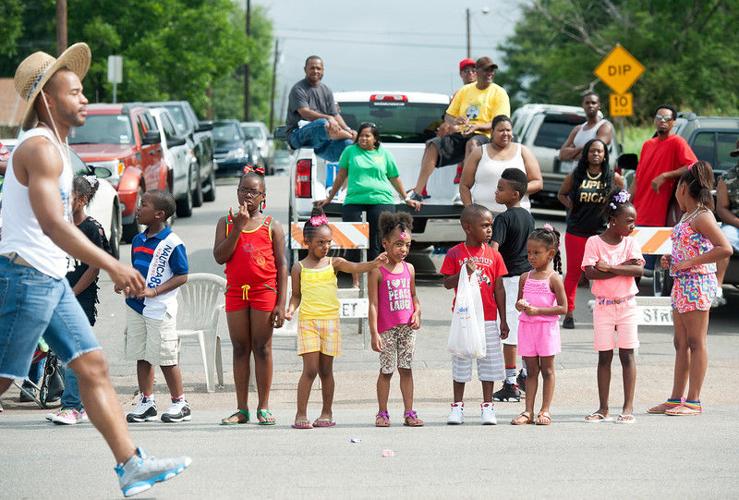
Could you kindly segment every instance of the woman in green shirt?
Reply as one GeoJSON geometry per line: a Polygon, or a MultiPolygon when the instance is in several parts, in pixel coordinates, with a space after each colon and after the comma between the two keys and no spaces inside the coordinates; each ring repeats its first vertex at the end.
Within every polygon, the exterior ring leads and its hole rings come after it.
{"type": "Polygon", "coordinates": [[[362,220],[362,213],[366,212],[370,230],[368,259],[373,260],[382,250],[378,232],[379,215],[384,211],[395,212],[395,193],[397,192],[407,205],[417,211],[421,209],[421,204],[407,197],[392,154],[380,145],[380,135],[376,125],[371,123],[362,123],[358,129],[355,143],[344,150],[339,160],[339,170],[326,199],[316,203],[320,208],[329,203],[347,180],[346,195],[343,204],[343,222],[357,222],[362,220]]]}

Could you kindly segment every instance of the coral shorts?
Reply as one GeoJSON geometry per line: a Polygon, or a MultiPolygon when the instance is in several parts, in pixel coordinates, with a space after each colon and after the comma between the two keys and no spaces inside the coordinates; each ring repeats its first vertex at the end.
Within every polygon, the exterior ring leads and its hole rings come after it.
{"type": "Polygon", "coordinates": [[[270,312],[274,310],[277,300],[277,292],[276,283],[261,283],[253,286],[247,285],[239,286],[231,284],[227,284],[227,290],[225,296],[225,311],[230,312],[248,309],[270,312]]]}
{"type": "Polygon", "coordinates": [[[635,349],[639,347],[639,343],[637,331],[638,313],[635,297],[620,303],[604,304],[597,299],[593,314],[594,326],[594,347],[596,351],[610,351],[616,349],[635,349]]]}

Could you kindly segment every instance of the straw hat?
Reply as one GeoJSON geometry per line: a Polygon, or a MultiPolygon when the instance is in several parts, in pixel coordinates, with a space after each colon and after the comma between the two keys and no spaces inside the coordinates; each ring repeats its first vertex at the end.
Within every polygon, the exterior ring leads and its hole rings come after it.
{"type": "Polygon", "coordinates": [[[23,100],[27,101],[27,108],[22,121],[22,129],[27,130],[35,126],[38,120],[34,106],[35,99],[48,81],[59,69],[67,69],[77,74],[80,80],[84,79],[90,65],[91,57],[91,51],[86,43],[76,43],[66,50],[57,58],[41,51],[35,52],[22,61],[15,72],[14,83],[16,90],[23,100]]]}

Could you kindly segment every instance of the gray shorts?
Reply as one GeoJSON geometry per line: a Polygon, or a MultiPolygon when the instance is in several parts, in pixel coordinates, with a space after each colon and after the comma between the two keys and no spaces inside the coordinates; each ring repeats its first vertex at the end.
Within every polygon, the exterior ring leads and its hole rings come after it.
{"type": "Polygon", "coordinates": [[[464,136],[458,132],[441,137],[435,137],[427,142],[435,145],[438,150],[439,154],[436,166],[438,168],[443,166],[457,164],[463,161],[465,156],[465,150],[467,142],[474,139],[481,145],[489,143],[489,138],[483,135],[464,136]]]}

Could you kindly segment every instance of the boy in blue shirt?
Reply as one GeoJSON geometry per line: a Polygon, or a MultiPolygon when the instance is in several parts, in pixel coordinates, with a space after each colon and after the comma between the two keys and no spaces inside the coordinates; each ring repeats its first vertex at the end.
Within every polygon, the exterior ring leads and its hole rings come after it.
{"type": "MultiPolygon", "coordinates": [[[[535,227],[535,220],[528,210],[521,207],[520,202],[527,191],[528,179],[525,172],[516,168],[507,168],[502,173],[495,194],[495,201],[506,206],[507,210],[494,218],[491,246],[501,254],[508,273],[502,278],[506,297],[506,315],[510,331],[508,337],[502,340],[506,377],[503,387],[493,395],[493,401],[520,401],[522,391],[526,387],[519,387],[516,377],[517,339],[519,313],[515,308],[521,275],[531,270],[531,266],[528,261],[527,242],[529,236],[535,227]]],[[[521,384],[525,384],[526,373],[522,370],[518,378],[521,384]]]]}
{"type": "Polygon", "coordinates": [[[188,275],[188,263],[185,245],[165,223],[175,213],[176,205],[173,196],[167,192],[155,190],[144,193],[136,215],[138,223],[146,226],[146,230],[134,237],[131,247],[131,264],[145,277],[146,287],[143,296],[128,296],[126,351],[127,358],[137,361],[137,377],[141,398],[135,409],[127,414],[127,422],[141,422],[155,420],[157,416],[157,407],[153,392],[154,386],[154,365],[160,365],[170,392],[172,404],[161,416],[161,421],[170,423],[191,420],[191,410],[185,398],[181,372],[178,364],[178,339],[176,329],[177,301],[177,288],[186,283],[188,275]]]}

